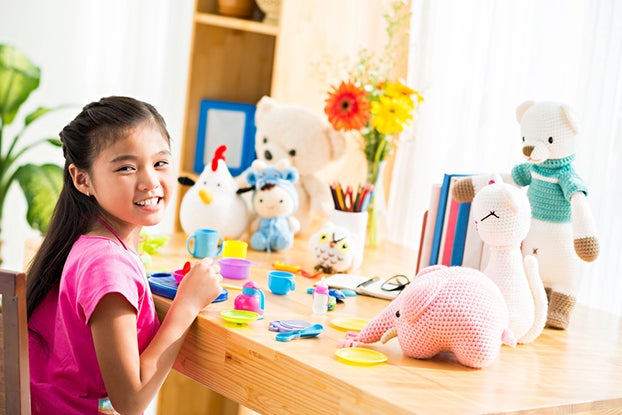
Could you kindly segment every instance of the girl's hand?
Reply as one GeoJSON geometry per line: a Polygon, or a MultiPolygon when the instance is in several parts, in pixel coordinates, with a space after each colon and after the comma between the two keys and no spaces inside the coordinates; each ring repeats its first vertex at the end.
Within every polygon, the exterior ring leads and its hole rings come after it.
{"type": "Polygon", "coordinates": [[[190,270],[184,277],[179,285],[175,300],[184,302],[188,306],[196,307],[197,314],[214,300],[221,292],[220,282],[222,281],[219,264],[211,258],[205,258],[195,263],[190,270]]]}

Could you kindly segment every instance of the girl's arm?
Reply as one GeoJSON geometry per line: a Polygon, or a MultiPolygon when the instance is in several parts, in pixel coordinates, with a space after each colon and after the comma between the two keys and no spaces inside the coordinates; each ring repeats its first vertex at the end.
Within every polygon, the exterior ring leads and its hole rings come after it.
{"type": "Polygon", "coordinates": [[[157,334],[143,353],[139,356],[136,327],[136,310],[121,294],[113,293],[104,296],[98,304],[90,320],[90,324],[99,365],[109,398],[115,410],[121,414],[141,414],[155,396],[169,372],[178,354],[188,329],[200,311],[214,300],[221,292],[219,271],[217,265],[212,265],[212,260],[207,259],[198,262],[184,278],[157,334]]]}

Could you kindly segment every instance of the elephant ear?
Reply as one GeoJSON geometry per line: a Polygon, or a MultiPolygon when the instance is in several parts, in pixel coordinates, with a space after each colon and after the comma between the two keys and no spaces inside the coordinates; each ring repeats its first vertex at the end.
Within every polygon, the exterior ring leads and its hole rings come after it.
{"type": "Polygon", "coordinates": [[[410,323],[416,322],[421,316],[433,302],[437,296],[443,289],[447,283],[447,279],[444,276],[443,270],[428,273],[416,279],[402,292],[398,298],[401,298],[400,319],[405,319],[410,323]]]}

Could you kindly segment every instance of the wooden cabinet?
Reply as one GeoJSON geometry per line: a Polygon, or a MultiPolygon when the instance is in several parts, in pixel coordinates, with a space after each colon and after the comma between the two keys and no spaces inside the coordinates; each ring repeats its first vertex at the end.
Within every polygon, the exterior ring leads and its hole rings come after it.
{"type": "MultiPolygon", "coordinates": [[[[392,0],[283,0],[278,25],[271,25],[256,21],[223,16],[218,14],[217,0],[196,0],[193,17],[188,79],[180,162],[180,175],[197,176],[193,173],[200,102],[201,98],[254,104],[266,94],[281,102],[301,104],[321,113],[329,86],[345,77],[346,72],[361,46],[380,53],[386,41],[384,14],[392,0]]],[[[327,168],[324,177],[363,176],[365,164],[355,143],[351,143],[351,147],[344,159],[327,168]]],[[[177,212],[185,188],[180,188],[177,204],[177,212]]],[[[406,73],[404,56],[400,71],[403,77],[406,73]]],[[[181,230],[178,219],[174,229],[181,230]]]]}

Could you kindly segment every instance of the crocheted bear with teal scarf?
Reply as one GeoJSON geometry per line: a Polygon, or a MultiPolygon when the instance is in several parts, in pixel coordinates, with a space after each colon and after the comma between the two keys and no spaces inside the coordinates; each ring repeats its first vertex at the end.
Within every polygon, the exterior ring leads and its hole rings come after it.
{"type": "MultiPolygon", "coordinates": [[[[528,161],[513,167],[511,179],[520,186],[528,186],[527,193],[532,211],[530,230],[522,245],[523,255],[534,255],[538,261],[540,274],[549,300],[547,326],[562,329],[567,327],[576,302],[576,295],[579,289],[582,274],[580,260],[590,262],[598,258],[599,244],[596,234],[594,221],[587,200],[587,187],[574,169],[573,165],[578,129],[574,114],[567,105],[554,102],[538,102],[527,101],[519,106],[516,113],[521,130],[522,142],[522,152],[528,161]]],[[[482,175],[462,180],[453,190],[453,197],[462,202],[471,201],[476,191],[487,183],[491,175],[482,175]]]]}

